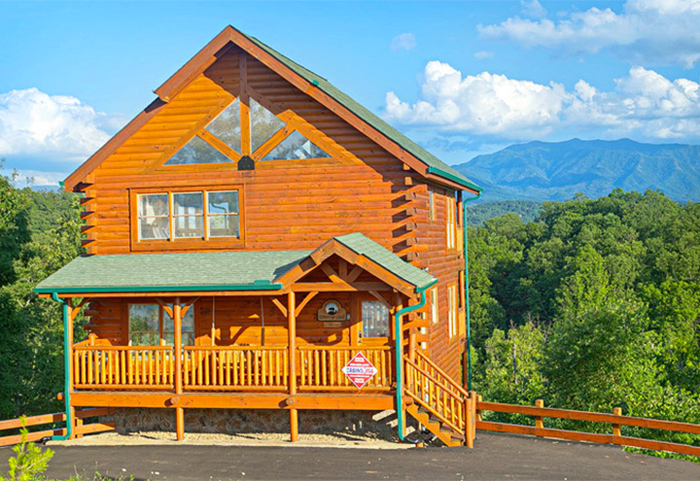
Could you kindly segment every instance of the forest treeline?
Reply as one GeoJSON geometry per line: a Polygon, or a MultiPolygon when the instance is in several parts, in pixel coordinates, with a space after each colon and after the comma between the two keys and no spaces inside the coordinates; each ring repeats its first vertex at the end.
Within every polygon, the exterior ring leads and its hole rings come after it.
{"type": "MultiPolygon", "coordinates": [[[[545,202],[537,220],[526,224],[515,213],[492,219],[469,231],[470,291],[475,388],[486,400],[533,405],[534,399],[543,398],[546,406],[607,412],[617,405],[630,415],[700,423],[700,207],[700,203],[679,204],[652,190],[643,194],[618,190],[596,200],[580,196],[565,202],[545,202]]],[[[698,441],[698,436],[651,434],[657,437],[687,442],[698,441]]],[[[572,425],[553,421],[551,425],[572,425]]]]}
{"type": "MultiPolygon", "coordinates": [[[[610,412],[614,406],[622,406],[624,414],[700,423],[700,203],[679,204],[656,192],[639,193],[617,191],[595,200],[580,196],[565,202],[544,202],[536,221],[524,222],[516,213],[486,220],[483,226],[469,228],[470,290],[474,387],[486,400],[529,404],[541,397],[547,406],[610,412]]],[[[31,290],[37,283],[81,253],[79,199],[68,193],[15,188],[11,178],[0,176],[0,387],[0,419],[61,410],[55,394],[63,389],[62,314],[57,303],[37,297],[31,290]]],[[[693,443],[691,435],[658,435],[653,436],[693,443]]],[[[75,337],[82,339],[79,317],[75,337]]]]}

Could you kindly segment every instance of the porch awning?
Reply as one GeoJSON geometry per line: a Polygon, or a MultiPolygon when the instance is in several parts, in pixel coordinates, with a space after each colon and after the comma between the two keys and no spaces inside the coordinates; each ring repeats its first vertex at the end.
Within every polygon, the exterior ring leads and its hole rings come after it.
{"type": "MultiPolygon", "coordinates": [[[[281,290],[284,286],[280,278],[317,252],[308,250],[292,251],[245,251],[229,252],[101,255],[77,258],[37,285],[35,292],[42,294],[52,294],[166,292],[267,291],[281,290]]],[[[356,233],[330,239],[342,244],[356,253],[365,257],[378,266],[420,289],[431,284],[436,280],[426,272],[406,262],[380,245],[360,233],[356,233]]]]}

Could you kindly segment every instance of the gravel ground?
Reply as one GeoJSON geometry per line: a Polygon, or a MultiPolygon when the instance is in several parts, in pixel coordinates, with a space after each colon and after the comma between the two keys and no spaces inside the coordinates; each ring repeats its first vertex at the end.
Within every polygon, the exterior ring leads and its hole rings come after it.
{"type": "Polygon", "coordinates": [[[112,432],[93,435],[88,435],[82,438],[68,441],[52,441],[47,444],[52,447],[58,446],[126,446],[149,445],[198,445],[221,446],[269,446],[274,447],[285,446],[304,447],[302,446],[378,449],[405,449],[412,446],[405,444],[399,444],[397,439],[391,439],[370,433],[362,434],[341,432],[332,434],[300,434],[297,442],[293,443],[289,442],[289,434],[277,433],[244,433],[231,435],[225,434],[193,433],[186,433],[184,441],[176,441],[175,433],[159,432],[143,432],[127,434],[120,434],[112,432]]]}

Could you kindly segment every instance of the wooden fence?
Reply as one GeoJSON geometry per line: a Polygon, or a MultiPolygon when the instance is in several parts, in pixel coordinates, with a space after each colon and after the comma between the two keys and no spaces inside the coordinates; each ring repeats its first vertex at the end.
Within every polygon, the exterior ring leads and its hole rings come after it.
{"type": "Polygon", "coordinates": [[[528,406],[482,401],[479,395],[477,405],[477,417],[476,428],[481,430],[537,436],[569,440],[611,444],[697,456],[700,456],[700,447],[684,444],[625,436],[621,432],[621,426],[630,426],[664,431],[700,434],[700,425],[688,423],[627,416],[622,415],[620,408],[615,408],[613,414],[552,408],[545,408],[541,400],[537,400],[535,406],[528,406]],[[544,428],[544,418],[553,418],[611,424],[611,433],[596,433],[548,428],[544,428]],[[535,426],[520,425],[488,421],[482,421],[482,411],[527,415],[535,417],[535,426]]]}
{"type": "MultiPolygon", "coordinates": [[[[76,410],[75,414],[76,418],[76,428],[74,434],[79,437],[85,434],[90,434],[114,430],[114,423],[98,423],[84,424],[84,419],[92,417],[107,415],[112,412],[111,408],[92,408],[86,409],[76,410]]],[[[52,414],[39,415],[26,418],[25,426],[28,427],[59,423],[66,421],[66,413],[54,413],[52,414]]],[[[66,434],[66,427],[30,432],[27,441],[38,441],[46,437],[66,434]]],[[[8,430],[22,428],[21,419],[16,419],[0,421],[0,432],[8,430]]],[[[13,435],[0,436],[0,446],[5,446],[17,444],[21,441],[21,434],[11,434],[13,435]]]]}

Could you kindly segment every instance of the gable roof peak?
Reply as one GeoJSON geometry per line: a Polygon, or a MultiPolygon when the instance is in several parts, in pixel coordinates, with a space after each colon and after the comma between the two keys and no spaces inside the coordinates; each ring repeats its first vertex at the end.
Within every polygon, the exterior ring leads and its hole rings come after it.
{"type": "Polygon", "coordinates": [[[476,194],[481,192],[481,188],[414,142],[366,108],[338,89],[324,78],[300,65],[253,37],[245,34],[229,24],[214,38],[173,75],[153,92],[159,97],[65,180],[65,189],[71,190],[151,118],[183,89],[215,62],[234,44],[323,105],[427,179],[458,190],[466,189],[476,194]]]}

